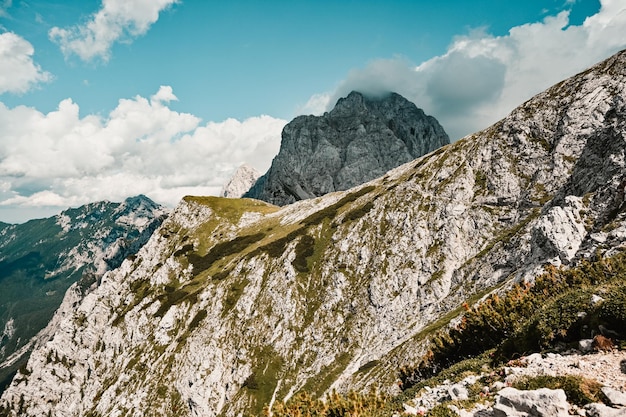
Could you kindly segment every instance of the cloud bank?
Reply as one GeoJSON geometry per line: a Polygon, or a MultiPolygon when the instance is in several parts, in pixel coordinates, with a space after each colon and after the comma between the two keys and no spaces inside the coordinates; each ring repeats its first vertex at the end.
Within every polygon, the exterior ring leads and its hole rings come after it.
{"type": "Polygon", "coordinates": [[[66,28],[53,27],[48,33],[50,40],[57,43],[66,57],[76,53],[83,61],[90,61],[97,57],[106,62],[110,57],[110,50],[115,42],[127,42],[134,38],[145,34],[148,30],[158,19],[160,12],[178,2],[178,0],[103,0],[101,9],[92,15],[90,19],[84,24],[66,28]]]}
{"type": "Polygon", "coordinates": [[[279,151],[281,130],[287,121],[266,116],[254,117],[241,121],[230,119],[220,122],[201,123],[200,119],[190,114],[173,111],[167,104],[177,98],[170,87],[162,86],[151,98],[140,97],[120,100],[116,108],[105,118],[92,115],[80,117],[79,106],[70,99],[63,100],[56,111],[44,114],[32,108],[22,106],[8,108],[0,102],[0,207],[37,207],[41,206],[65,208],[100,200],[120,201],[131,195],[145,194],[159,202],[174,206],[185,194],[216,195],[232,173],[241,163],[248,162],[261,172],[267,170],[273,156],[279,151]]]}
{"type": "Polygon", "coordinates": [[[601,0],[601,8],[598,13],[586,19],[582,25],[569,25],[569,11],[564,11],[555,16],[547,16],[544,21],[513,27],[506,36],[492,36],[483,29],[455,38],[444,55],[436,57],[416,66],[404,58],[383,59],[374,61],[362,69],[351,71],[334,92],[312,97],[302,110],[318,114],[333,107],[337,100],[354,89],[373,96],[388,91],[398,92],[438,119],[453,140],[484,128],[502,118],[518,105],[557,82],[586,68],[626,47],[626,6],[622,0],[601,0]]]}
{"type": "Polygon", "coordinates": [[[0,94],[7,93],[24,93],[33,88],[40,83],[50,81],[51,75],[40,68],[33,60],[34,48],[30,43],[21,37],[11,32],[0,33],[0,94]]]}

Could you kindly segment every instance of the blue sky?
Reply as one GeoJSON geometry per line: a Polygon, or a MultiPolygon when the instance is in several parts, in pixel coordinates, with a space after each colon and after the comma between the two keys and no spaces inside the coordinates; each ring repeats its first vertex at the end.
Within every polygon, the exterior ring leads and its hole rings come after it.
{"type": "Polygon", "coordinates": [[[626,47],[626,5],[624,0],[464,1],[326,1],[88,0],[45,1],[0,0],[0,221],[20,222],[32,217],[52,214],[66,207],[104,199],[117,201],[140,192],[171,207],[185,194],[216,194],[236,167],[246,161],[263,172],[279,148],[281,127],[297,114],[324,112],[353,88],[372,94],[388,90],[398,91],[438,119],[454,140],[491,124],[530,96],[626,47]]]}

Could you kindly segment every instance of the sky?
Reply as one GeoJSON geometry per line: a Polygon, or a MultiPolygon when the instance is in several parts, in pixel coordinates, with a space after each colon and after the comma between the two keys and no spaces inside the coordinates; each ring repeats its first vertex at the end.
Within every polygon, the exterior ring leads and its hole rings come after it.
{"type": "Polygon", "coordinates": [[[173,208],[184,195],[216,195],[238,166],[245,162],[265,173],[279,149],[281,128],[299,114],[320,114],[331,109],[339,98],[354,90],[373,95],[395,90],[438,119],[453,141],[491,125],[536,93],[626,48],[626,0],[474,0],[425,1],[419,0],[277,0],[269,2],[230,0],[0,0],[0,222],[15,223],[53,215],[64,209],[99,200],[119,201],[140,193],[173,208]]]}

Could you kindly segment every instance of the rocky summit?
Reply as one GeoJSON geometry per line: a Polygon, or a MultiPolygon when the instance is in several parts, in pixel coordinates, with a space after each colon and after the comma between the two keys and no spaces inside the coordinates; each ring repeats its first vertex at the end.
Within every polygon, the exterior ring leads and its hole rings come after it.
{"type": "Polygon", "coordinates": [[[346,190],[383,175],[389,170],[423,155],[449,143],[448,136],[434,117],[425,115],[423,111],[397,93],[389,93],[381,97],[369,97],[357,92],[353,92],[339,100],[334,109],[321,116],[299,116],[284,127],[282,134],[281,147],[270,168],[244,196],[258,199],[281,206],[302,200],[319,196],[335,191],[346,190]]]}
{"type": "Polygon", "coordinates": [[[219,194],[221,197],[234,198],[240,198],[251,188],[261,175],[256,169],[246,164],[244,164],[237,168],[237,169],[228,181],[223,187],[219,194]]]}
{"type": "MultiPolygon", "coordinates": [[[[554,86],[525,103],[495,125],[399,167],[370,182],[348,190],[301,201],[282,208],[256,200],[209,197],[186,197],[133,259],[126,259],[118,269],[105,273],[99,286],[78,301],[72,288],[52,321],[59,324],[47,342],[37,348],[0,398],[0,416],[227,416],[260,415],[265,406],[296,398],[302,390],[315,399],[335,390],[395,392],[398,369],[421,358],[433,331],[450,323],[464,311],[464,306],[521,278],[531,281],[549,265],[575,266],[588,257],[612,256],[626,247],[625,177],[626,167],[626,51],[554,86]]],[[[356,94],[346,100],[367,101],[356,94]]]]}

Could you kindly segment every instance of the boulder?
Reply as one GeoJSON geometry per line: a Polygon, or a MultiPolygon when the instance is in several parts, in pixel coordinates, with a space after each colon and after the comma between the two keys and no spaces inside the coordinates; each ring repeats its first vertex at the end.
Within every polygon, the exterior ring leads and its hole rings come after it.
{"type": "Polygon", "coordinates": [[[543,388],[536,390],[520,390],[508,387],[500,391],[496,398],[496,403],[493,408],[493,417],[568,417],[569,405],[564,391],[560,389],[554,390],[543,388]]]}
{"type": "Polygon", "coordinates": [[[586,416],[589,417],[626,417],[626,409],[616,409],[608,406],[604,404],[597,403],[593,403],[585,406],[586,416]]]}
{"type": "Polygon", "coordinates": [[[626,393],[617,390],[607,386],[602,388],[602,391],[609,401],[610,405],[619,406],[626,406],[626,393]]]}

